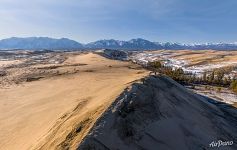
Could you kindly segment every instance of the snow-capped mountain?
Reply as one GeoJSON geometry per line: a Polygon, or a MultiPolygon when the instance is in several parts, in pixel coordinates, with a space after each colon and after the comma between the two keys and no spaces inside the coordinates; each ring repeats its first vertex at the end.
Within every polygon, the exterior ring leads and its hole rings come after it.
{"type": "Polygon", "coordinates": [[[207,49],[222,50],[236,50],[237,48],[237,44],[231,43],[207,43],[203,44],[200,44],[191,46],[187,46],[191,48],[189,49],[198,49],[196,50],[201,49],[207,49]]]}
{"type": "Polygon", "coordinates": [[[163,43],[159,42],[152,42],[144,39],[138,38],[139,39],[134,39],[127,41],[122,41],[110,39],[111,40],[101,40],[87,44],[86,43],[85,47],[90,48],[94,48],[96,49],[101,48],[120,49],[142,50],[150,50],[157,49],[155,50],[162,49],[180,50],[183,49],[191,49],[198,50],[205,49],[224,50],[237,50],[237,43],[215,43],[195,44],[187,44],[177,43],[167,42],[163,43]]]}
{"type": "Polygon", "coordinates": [[[180,43],[164,42],[165,43],[159,42],[153,42],[143,39],[139,38],[135,39],[132,39],[128,41],[116,40],[112,39],[106,40],[100,40],[86,44],[82,44],[72,40],[66,38],[56,39],[45,37],[37,37],[21,38],[13,37],[6,39],[0,40],[0,49],[27,49],[31,50],[44,49],[54,50],[71,49],[113,49],[136,50],[149,50],[170,49],[179,50],[184,49],[188,49],[199,50],[203,49],[226,50],[237,50],[237,43],[216,43],[194,44],[184,44],[180,43]]]}
{"type": "Polygon", "coordinates": [[[114,40],[115,39],[111,39],[107,40],[101,40],[89,43],[85,45],[85,47],[90,48],[118,48],[123,46],[124,45],[124,41],[114,40]]]}
{"type": "Polygon", "coordinates": [[[156,49],[157,47],[158,46],[154,43],[144,39],[139,38],[137,39],[132,39],[128,41],[121,41],[112,39],[108,40],[101,40],[87,44],[86,47],[91,48],[107,48],[124,49],[156,49]]]}
{"type": "Polygon", "coordinates": [[[0,40],[0,49],[27,49],[31,50],[40,49],[57,49],[61,50],[62,49],[74,49],[83,48],[83,45],[77,42],[66,38],[56,39],[45,37],[35,37],[23,38],[13,37],[11,38],[0,40]]]}
{"type": "Polygon", "coordinates": [[[153,42],[150,42],[150,41],[143,39],[139,38],[137,39],[133,39],[125,43],[124,46],[130,48],[146,49],[154,49],[159,47],[153,42]]]}

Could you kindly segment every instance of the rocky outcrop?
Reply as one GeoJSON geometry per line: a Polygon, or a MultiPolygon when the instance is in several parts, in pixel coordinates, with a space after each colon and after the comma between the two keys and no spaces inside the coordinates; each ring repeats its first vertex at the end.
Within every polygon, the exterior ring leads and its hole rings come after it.
{"type": "Polygon", "coordinates": [[[194,93],[188,90],[168,77],[162,76],[157,77],[151,76],[144,79],[142,83],[134,83],[130,90],[125,90],[108,109],[95,124],[91,131],[84,139],[78,147],[78,150],[199,150],[216,149],[214,148],[233,150],[237,149],[237,109],[231,106],[194,93]],[[222,140],[222,145],[212,144],[222,140]],[[224,146],[223,142],[229,142],[224,146]]]}
{"type": "Polygon", "coordinates": [[[105,49],[104,52],[104,56],[110,58],[110,59],[123,60],[128,60],[128,52],[120,50],[105,49]]]}

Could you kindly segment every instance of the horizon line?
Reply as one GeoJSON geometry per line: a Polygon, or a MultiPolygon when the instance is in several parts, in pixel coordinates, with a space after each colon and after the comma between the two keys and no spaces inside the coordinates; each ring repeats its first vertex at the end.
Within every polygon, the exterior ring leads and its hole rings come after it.
{"type": "Polygon", "coordinates": [[[144,38],[136,37],[138,38],[132,38],[128,40],[124,40],[111,38],[103,38],[96,40],[88,42],[81,42],[77,40],[72,39],[74,38],[62,37],[58,37],[42,36],[21,36],[23,37],[17,36],[11,36],[13,37],[4,38],[0,39],[0,41],[13,38],[25,39],[30,38],[46,38],[58,40],[62,39],[66,39],[74,41],[80,44],[84,45],[99,41],[108,40],[112,40],[126,42],[133,40],[141,39],[144,40],[154,43],[158,43],[162,44],[167,43],[173,43],[187,45],[196,45],[213,44],[237,44],[237,41],[231,42],[222,42],[224,41],[218,42],[195,42],[185,43],[181,42],[165,41],[163,42],[155,41],[144,38]]]}

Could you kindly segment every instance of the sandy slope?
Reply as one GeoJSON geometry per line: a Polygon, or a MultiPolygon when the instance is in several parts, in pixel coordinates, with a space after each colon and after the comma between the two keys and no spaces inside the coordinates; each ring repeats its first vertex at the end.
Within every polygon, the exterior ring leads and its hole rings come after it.
{"type": "Polygon", "coordinates": [[[186,89],[181,85],[166,76],[150,76],[142,80],[142,83],[134,83],[129,90],[124,91],[105,112],[97,121],[88,135],[83,140],[77,150],[212,150],[237,150],[236,140],[237,142],[237,109],[230,105],[216,101],[207,97],[196,94],[186,89]],[[221,140],[222,142],[231,141],[229,144],[225,144],[212,147],[211,142],[221,140]]]}
{"type": "Polygon", "coordinates": [[[80,141],[99,116],[124,89],[133,81],[147,75],[147,72],[138,67],[127,62],[123,62],[106,59],[96,54],[89,53],[89,54],[74,56],[70,57],[65,63],[83,63],[88,65],[80,66],[78,74],[53,77],[28,83],[18,86],[14,86],[7,89],[0,89],[0,149],[5,150],[24,149],[63,149],[67,147],[75,147],[80,141]]]}

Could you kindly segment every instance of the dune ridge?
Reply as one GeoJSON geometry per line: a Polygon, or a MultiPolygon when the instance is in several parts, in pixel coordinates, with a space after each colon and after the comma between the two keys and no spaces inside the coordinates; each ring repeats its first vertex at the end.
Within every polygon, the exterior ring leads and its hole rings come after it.
{"type": "MultiPolygon", "coordinates": [[[[5,88],[0,89],[0,145],[2,150],[37,149],[64,149],[69,147],[72,149],[76,147],[78,142],[86,135],[88,131],[95,121],[120,93],[135,80],[139,79],[147,75],[149,73],[140,67],[129,62],[125,62],[110,60],[94,53],[88,53],[86,54],[74,54],[67,58],[64,63],[67,64],[71,64],[71,66],[66,68],[68,73],[76,67],[78,71],[75,73],[65,74],[58,76],[46,76],[43,78],[35,81],[27,82],[5,88]],[[73,66],[73,64],[87,64],[85,65],[73,66]],[[80,130],[80,134],[76,133],[80,130]]],[[[65,69],[65,67],[60,67],[60,69],[65,69]]]]}
{"type": "Polygon", "coordinates": [[[171,79],[165,76],[150,76],[142,80],[143,83],[134,83],[131,88],[123,92],[97,121],[87,136],[86,136],[78,147],[78,150],[114,150],[118,149],[123,150],[155,150],[159,149],[164,150],[199,150],[216,149],[216,146],[211,147],[211,143],[218,141],[229,142],[231,145],[221,145],[217,149],[228,150],[233,150],[237,149],[236,140],[237,142],[237,109],[230,105],[216,101],[212,99],[193,93],[171,79]]]}

